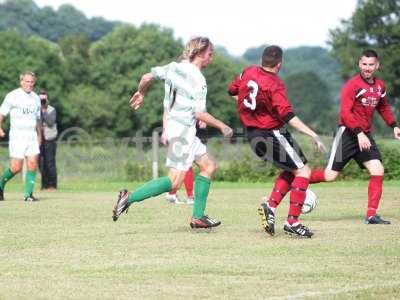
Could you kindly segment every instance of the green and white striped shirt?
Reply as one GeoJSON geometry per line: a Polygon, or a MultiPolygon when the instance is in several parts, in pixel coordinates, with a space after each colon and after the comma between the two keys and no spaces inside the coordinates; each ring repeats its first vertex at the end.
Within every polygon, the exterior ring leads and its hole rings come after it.
{"type": "Polygon", "coordinates": [[[167,65],[153,68],[151,70],[152,75],[165,81],[165,86],[164,109],[168,111],[168,118],[187,126],[195,126],[196,122],[195,115],[196,112],[206,112],[206,102],[207,86],[205,78],[199,69],[194,65],[187,61],[183,61],[179,63],[173,62],[167,65]]]}

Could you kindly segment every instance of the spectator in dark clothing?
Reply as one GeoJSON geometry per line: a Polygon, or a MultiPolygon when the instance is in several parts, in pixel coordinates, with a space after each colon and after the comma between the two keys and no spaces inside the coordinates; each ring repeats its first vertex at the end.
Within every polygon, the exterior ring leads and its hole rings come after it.
{"type": "Polygon", "coordinates": [[[39,94],[41,102],[41,119],[43,126],[43,142],[40,149],[40,160],[39,165],[42,176],[41,189],[48,190],[53,190],[57,189],[57,181],[56,158],[56,149],[57,145],[56,140],[57,136],[56,111],[54,107],[49,104],[49,100],[48,95],[46,91],[42,90],[39,94]]]}

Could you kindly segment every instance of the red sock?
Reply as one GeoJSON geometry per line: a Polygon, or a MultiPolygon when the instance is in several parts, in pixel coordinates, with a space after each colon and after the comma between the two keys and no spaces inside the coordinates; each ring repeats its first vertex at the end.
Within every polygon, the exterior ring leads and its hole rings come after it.
{"type": "Polygon", "coordinates": [[[319,169],[314,169],[316,170],[312,170],[309,181],[310,184],[318,183],[327,181],[326,180],[325,177],[325,170],[319,169]]]}
{"type": "Polygon", "coordinates": [[[368,189],[368,207],[366,217],[367,218],[371,216],[375,215],[378,208],[382,193],[383,177],[384,176],[371,176],[370,179],[368,189]]]}
{"type": "Polygon", "coordinates": [[[298,222],[298,217],[299,217],[301,213],[301,209],[305,199],[306,195],[306,191],[308,187],[309,183],[309,179],[308,178],[300,177],[295,177],[293,181],[291,187],[290,200],[290,204],[287,222],[291,225],[294,223],[298,222]]]}
{"type": "Polygon", "coordinates": [[[274,186],[269,198],[268,203],[269,207],[274,208],[278,206],[289,190],[292,182],[294,178],[294,176],[291,172],[285,171],[283,171],[278,177],[275,182],[274,186]]]}
{"type": "Polygon", "coordinates": [[[186,191],[188,197],[192,198],[193,196],[193,184],[194,180],[193,175],[193,170],[191,166],[190,168],[187,172],[185,176],[184,183],[186,191]]]}

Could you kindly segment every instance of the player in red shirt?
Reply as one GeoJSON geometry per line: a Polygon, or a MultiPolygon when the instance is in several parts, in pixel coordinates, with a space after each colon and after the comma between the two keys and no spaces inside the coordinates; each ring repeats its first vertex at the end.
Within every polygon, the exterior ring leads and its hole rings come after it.
{"type": "Polygon", "coordinates": [[[359,67],[360,73],[356,75],[345,83],[341,93],[341,103],[339,119],[339,128],[332,145],[329,162],[325,170],[314,170],[311,175],[310,179],[310,183],[314,183],[330,181],[334,181],[346,165],[351,159],[355,160],[361,168],[366,168],[370,174],[370,178],[368,190],[368,206],[365,218],[365,224],[390,224],[390,221],[385,220],[376,214],[382,193],[384,169],[380,152],[371,134],[371,127],[374,113],[376,109],[387,125],[393,128],[394,136],[396,139],[400,139],[400,131],[387,100],[385,85],[383,81],[374,76],[375,71],[379,69],[379,62],[378,55],[374,50],[368,49],[363,51],[359,60],[359,67]]]}
{"type": "Polygon", "coordinates": [[[275,235],[275,210],[287,192],[291,189],[289,211],[287,220],[284,226],[284,232],[291,234],[311,238],[313,232],[298,221],[305,198],[305,193],[308,187],[311,170],[303,153],[298,145],[284,126],[287,123],[299,131],[311,137],[320,151],[326,150],[317,134],[302,122],[294,113],[292,107],[287,98],[286,88],[283,82],[277,75],[282,65],[283,50],[277,46],[270,46],[264,49],[262,57],[262,66],[249,66],[229,84],[229,94],[237,99],[238,108],[240,119],[247,131],[247,135],[252,149],[258,157],[271,162],[283,170],[277,179],[269,200],[261,205],[259,212],[262,217],[262,226],[268,234],[275,235]]]}

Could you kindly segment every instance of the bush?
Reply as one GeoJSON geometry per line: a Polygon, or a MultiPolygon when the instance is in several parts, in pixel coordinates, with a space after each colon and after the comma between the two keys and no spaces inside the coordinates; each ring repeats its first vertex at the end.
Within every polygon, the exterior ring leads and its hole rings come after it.
{"type": "MultiPolygon", "coordinates": [[[[147,141],[143,150],[130,146],[119,141],[112,144],[104,141],[101,143],[93,144],[71,144],[59,143],[57,162],[59,174],[63,179],[69,177],[88,178],[103,178],[107,180],[117,180],[146,181],[152,179],[152,153],[148,146],[147,141]]],[[[248,144],[226,144],[222,145],[220,141],[215,140],[207,143],[208,150],[216,157],[219,168],[215,174],[214,180],[236,182],[265,182],[274,180],[280,170],[273,166],[258,159],[252,152],[248,144]]],[[[382,154],[386,180],[400,180],[400,149],[398,141],[380,139],[377,143],[382,154]]],[[[294,138],[299,142],[312,168],[325,168],[327,163],[327,155],[316,153],[309,139],[300,135],[294,138]]],[[[338,179],[343,180],[353,179],[362,180],[368,179],[369,175],[367,171],[361,171],[355,161],[351,161],[346,167],[338,179]]],[[[168,171],[164,164],[166,148],[161,146],[159,156],[159,176],[165,176],[168,171]]],[[[1,162],[3,169],[8,167],[9,162],[6,144],[0,148],[0,152],[4,154],[1,162]]],[[[330,147],[331,138],[324,138],[326,145],[330,147]]],[[[198,168],[194,168],[195,173],[198,173],[198,168]]]]}
{"type": "MultiPolygon", "coordinates": [[[[248,148],[243,150],[245,155],[237,157],[233,160],[219,162],[220,167],[215,176],[215,180],[222,181],[229,181],[236,182],[241,181],[258,182],[275,180],[276,175],[281,171],[270,164],[265,163],[257,159],[251,152],[248,145],[242,145],[248,148]]],[[[381,152],[383,159],[383,164],[385,168],[385,179],[390,180],[400,180],[400,148],[397,140],[378,139],[378,146],[381,152]]],[[[313,146],[308,138],[302,135],[295,135],[295,139],[298,141],[308,160],[311,168],[325,168],[327,164],[328,156],[314,151],[313,146]]],[[[361,170],[356,162],[352,159],[337,180],[348,180],[350,179],[365,180],[369,178],[369,173],[365,170],[361,170]]],[[[324,142],[328,147],[333,139],[329,137],[324,137],[324,142]]],[[[231,150],[225,150],[226,153],[231,150]]]]}
{"type": "Polygon", "coordinates": [[[152,163],[143,163],[145,164],[128,161],[125,167],[126,173],[126,179],[130,181],[146,181],[152,178],[152,169],[148,167],[152,163]]]}
{"type": "Polygon", "coordinates": [[[257,182],[270,181],[277,173],[277,169],[272,165],[256,159],[249,156],[242,157],[244,158],[240,161],[236,160],[224,162],[221,161],[219,170],[216,173],[214,179],[218,181],[245,182],[257,182]]]}
{"type": "Polygon", "coordinates": [[[398,142],[399,141],[393,141],[396,143],[377,143],[379,144],[379,148],[383,157],[383,164],[385,168],[385,179],[394,180],[399,180],[400,178],[400,148],[398,142]]]}

